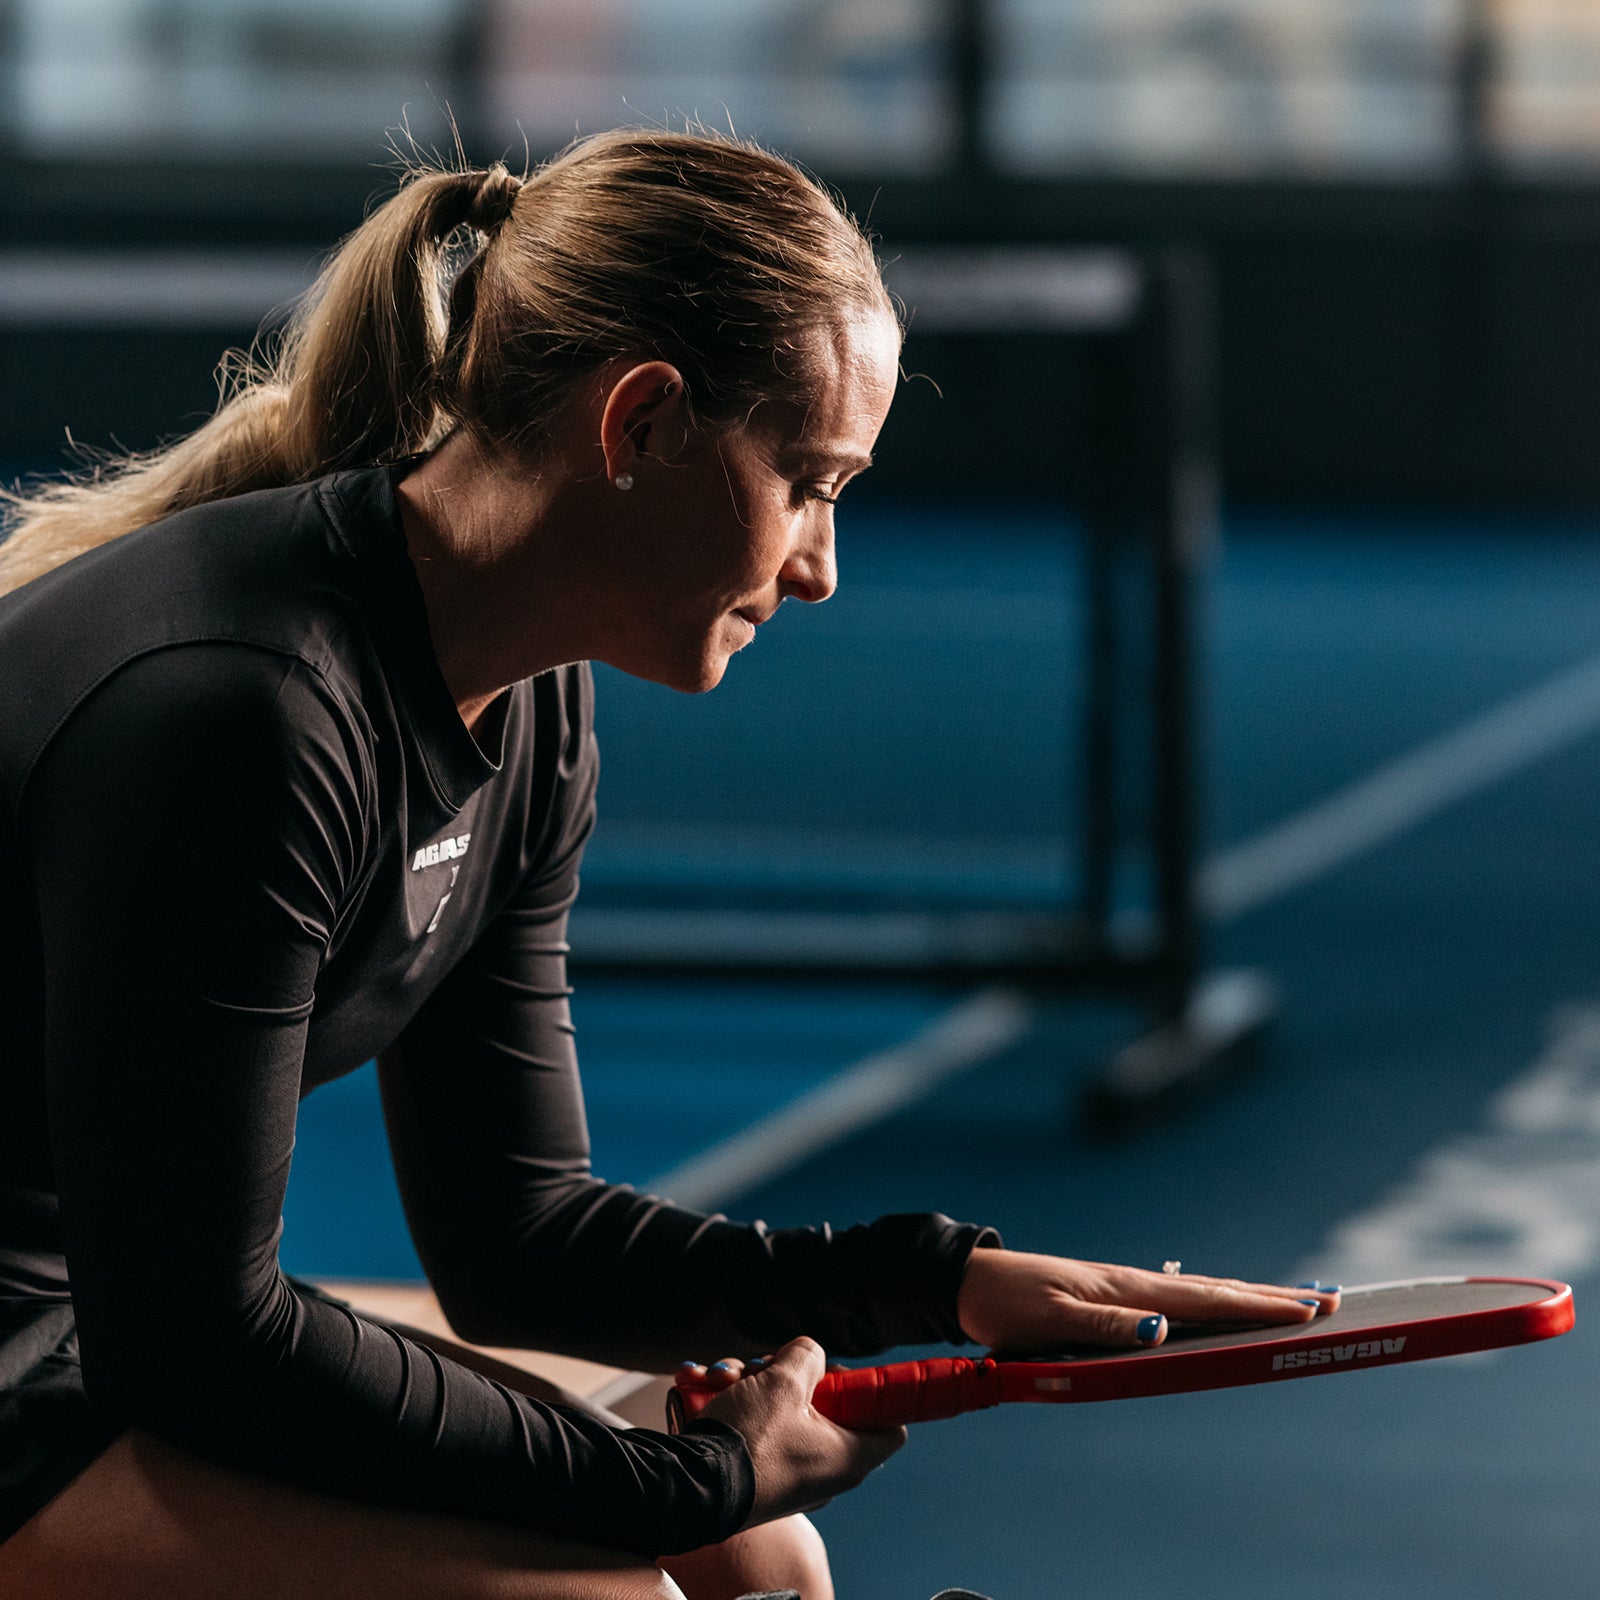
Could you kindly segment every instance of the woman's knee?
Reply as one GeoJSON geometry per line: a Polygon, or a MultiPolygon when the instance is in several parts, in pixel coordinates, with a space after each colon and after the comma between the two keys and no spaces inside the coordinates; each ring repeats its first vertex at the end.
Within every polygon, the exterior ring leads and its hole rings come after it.
{"type": "Polygon", "coordinates": [[[752,1592],[796,1590],[804,1600],[833,1600],[834,1591],[825,1543],[817,1529],[806,1517],[795,1515],[748,1530],[724,1542],[666,1560],[662,1563],[690,1600],[728,1600],[752,1592]]]}
{"type": "Polygon", "coordinates": [[[649,1563],[631,1564],[625,1557],[572,1572],[516,1571],[499,1566],[461,1573],[440,1600],[687,1600],[678,1584],[658,1566],[649,1563]]]}

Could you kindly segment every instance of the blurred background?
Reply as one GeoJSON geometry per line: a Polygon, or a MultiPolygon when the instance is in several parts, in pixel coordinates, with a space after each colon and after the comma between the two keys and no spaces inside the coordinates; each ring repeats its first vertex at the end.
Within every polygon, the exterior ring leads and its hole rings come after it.
{"type": "MultiPolygon", "coordinates": [[[[0,9],[0,138],[6,147],[0,213],[12,246],[267,247],[312,255],[347,228],[385,176],[385,130],[404,125],[422,146],[449,146],[452,115],[472,156],[544,157],[580,131],[693,117],[775,144],[835,183],[892,247],[932,239],[1187,240],[1203,246],[1215,264],[1223,379],[1222,451],[1231,493],[1250,500],[1592,498],[1599,483],[1586,428],[1596,323],[1591,304],[1594,179],[1600,168],[1600,12],[1583,0],[1206,0],[594,0],[329,0],[8,0],[0,9]]],[[[26,340],[6,358],[33,398],[7,383],[0,441],[12,457],[54,453],[62,421],[56,400],[86,367],[101,375],[71,406],[81,438],[147,441],[207,403],[207,360],[162,361],[127,393],[89,347],[40,358],[26,340]]],[[[884,476],[971,475],[907,439],[886,460],[884,476]]]]}
{"type": "MultiPolygon", "coordinates": [[[[1541,1350],[1316,1384],[1055,1413],[1026,1408],[922,1429],[897,1464],[823,1514],[844,1594],[915,1600],[956,1581],[1009,1600],[1180,1582],[1190,1598],[1262,1592],[1494,1600],[1540,1582],[1592,1588],[1597,1465],[1582,1424],[1600,1389],[1581,1319],[1600,1256],[1600,860],[1600,450],[1600,5],[1574,0],[0,0],[0,474],[60,471],[79,445],[142,448],[197,424],[214,402],[216,358],[289,304],[413,148],[535,164],[578,135],[621,124],[729,128],[801,159],[868,221],[908,310],[907,379],[872,469],[839,511],[842,590],[823,610],[780,618],[712,696],[690,701],[601,669],[602,811],[575,926],[577,1012],[600,1172],[781,1224],[929,1206],[1000,1225],[1011,1245],[1245,1275],[1370,1281],[1433,1271],[1524,1271],[1578,1282],[1580,1331],[1541,1350]],[[1113,1062],[1161,1073],[1145,1029],[1174,1023],[1206,973],[1240,973],[1258,1070],[1116,1139],[1090,1137],[1082,1097],[1113,1062]],[[967,970],[908,916],[958,916],[967,970]],[[833,941],[807,975],[777,972],[806,940],[833,941]],[[1068,962],[1062,915],[1104,937],[1068,962]]],[[[413,1277],[369,1071],[325,1088],[304,1107],[283,1255],[295,1271],[413,1277]]]]}
{"type": "MultiPolygon", "coordinates": [[[[473,157],[541,158],[584,130],[695,117],[776,144],[835,183],[893,247],[930,239],[1184,240],[1204,246],[1215,265],[1223,378],[1222,455],[1234,496],[1285,501],[1515,498],[1586,502],[1600,485],[1586,430],[1597,321],[1592,309],[1593,185],[1600,166],[1600,12],[1583,0],[1210,0],[600,0],[581,6],[561,0],[8,0],[0,10],[0,208],[12,246],[268,247],[310,256],[347,228],[385,175],[385,130],[403,125],[421,146],[448,146],[451,115],[473,157]]],[[[14,459],[55,452],[67,393],[80,438],[148,441],[207,403],[208,360],[160,360],[124,389],[97,353],[109,345],[52,340],[48,359],[27,339],[10,349],[5,397],[0,442],[14,459]]],[[[882,476],[969,478],[976,468],[901,440],[882,476]]]]}

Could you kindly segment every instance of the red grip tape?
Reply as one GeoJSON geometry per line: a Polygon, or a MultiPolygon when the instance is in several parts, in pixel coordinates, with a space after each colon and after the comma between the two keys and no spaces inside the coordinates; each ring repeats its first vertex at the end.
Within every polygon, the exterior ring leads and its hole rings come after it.
{"type": "MultiPolygon", "coordinates": [[[[943,1419],[999,1404],[1001,1397],[998,1369],[993,1359],[938,1358],[827,1373],[815,1389],[813,1403],[818,1411],[841,1426],[859,1429],[877,1429],[943,1419]]],[[[674,1388],[680,1404],[672,1410],[673,1420],[681,1421],[699,1414],[716,1394],[727,1391],[681,1375],[674,1388]]]]}

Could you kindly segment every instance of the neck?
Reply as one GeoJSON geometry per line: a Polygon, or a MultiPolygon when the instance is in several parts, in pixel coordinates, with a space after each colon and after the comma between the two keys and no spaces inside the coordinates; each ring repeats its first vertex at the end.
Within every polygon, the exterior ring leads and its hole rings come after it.
{"type": "Polygon", "coordinates": [[[397,497],[408,550],[418,580],[440,669],[464,722],[472,730],[508,685],[587,655],[571,629],[573,586],[556,532],[555,495],[539,474],[514,470],[492,456],[469,434],[454,433],[397,485],[397,497]]]}

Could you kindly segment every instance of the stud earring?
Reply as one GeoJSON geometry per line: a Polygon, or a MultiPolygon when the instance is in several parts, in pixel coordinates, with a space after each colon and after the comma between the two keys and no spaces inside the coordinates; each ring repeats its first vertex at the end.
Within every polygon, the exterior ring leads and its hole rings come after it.
{"type": "Polygon", "coordinates": [[[617,475],[614,481],[616,488],[620,491],[630,491],[634,485],[634,477],[628,473],[622,473],[617,475]]]}

